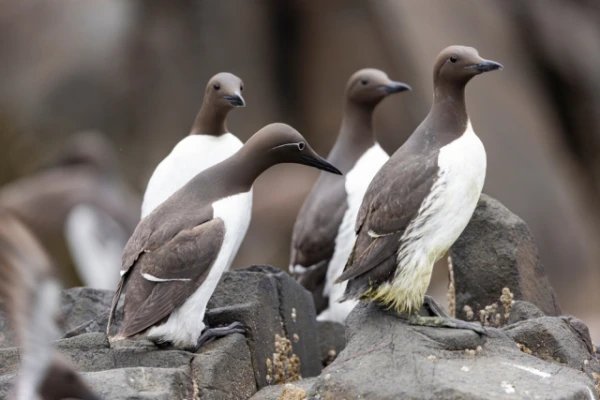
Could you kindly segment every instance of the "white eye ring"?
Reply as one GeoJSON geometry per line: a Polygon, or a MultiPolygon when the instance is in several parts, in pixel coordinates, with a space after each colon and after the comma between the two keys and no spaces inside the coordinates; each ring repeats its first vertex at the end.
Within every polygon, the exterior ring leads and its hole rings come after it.
{"type": "Polygon", "coordinates": [[[304,142],[301,142],[297,143],[298,148],[300,151],[304,150],[305,146],[306,146],[304,142]]]}

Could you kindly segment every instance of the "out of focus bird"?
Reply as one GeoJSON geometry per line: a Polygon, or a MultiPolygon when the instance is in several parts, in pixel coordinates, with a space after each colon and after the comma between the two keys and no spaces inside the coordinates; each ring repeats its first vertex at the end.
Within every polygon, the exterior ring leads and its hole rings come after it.
{"type": "Polygon", "coordinates": [[[118,270],[123,249],[129,236],[139,220],[139,199],[120,176],[117,170],[116,153],[112,145],[103,134],[93,131],[86,131],[75,134],[56,158],[37,172],[7,184],[0,188],[0,205],[17,217],[34,233],[61,269],[59,275],[67,287],[84,285],[97,288],[114,290],[119,280],[118,270]]]}
{"type": "Polygon", "coordinates": [[[334,284],[335,279],[341,275],[355,240],[354,226],[360,205],[369,184],[381,166],[390,158],[377,142],[372,128],[373,112],[375,108],[383,99],[392,94],[410,90],[409,86],[403,83],[391,81],[383,71],[372,69],[361,69],[350,77],[345,90],[342,120],[337,140],[327,159],[330,162],[339,167],[345,176],[341,177],[325,173],[321,173],[300,211],[295,223],[292,238],[290,270],[304,287],[313,293],[319,319],[343,322],[354,306],[355,302],[338,303],[344,291],[346,283],[334,284]]]}
{"type": "Polygon", "coordinates": [[[445,49],[438,55],[433,68],[434,88],[433,104],[428,115],[400,149],[396,151],[371,182],[361,205],[355,227],[357,238],[343,274],[338,278],[338,282],[348,281],[343,300],[362,299],[375,302],[399,312],[408,312],[410,324],[464,328],[482,332],[481,326],[450,318],[425,294],[431,278],[433,265],[454,243],[466,226],[472,216],[484,184],[486,169],[486,155],[484,147],[471,126],[465,103],[465,86],[476,75],[502,68],[501,64],[481,58],[476,50],[470,47],[452,46],[445,49]],[[438,317],[422,317],[418,313],[425,300],[438,317]]]}
{"type": "Polygon", "coordinates": [[[19,354],[21,362],[14,389],[16,400],[28,400],[40,398],[44,400],[64,399],[69,398],[88,400],[100,399],[91,391],[69,363],[52,348],[52,341],[60,337],[58,325],[60,302],[60,284],[50,260],[43,249],[29,230],[14,217],[4,210],[0,210],[0,298],[4,304],[4,308],[21,350],[19,354]]]}
{"type": "MultiPolygon", "coordinates": [[[[189,135],[177,143],[171,152],[156,168],[149,181],[143,200],[141,217],[144,218],[163,202],[200,172],[224,160],[239,150],[243,144],[236,136],[229,132],[226,123],[226,118],[231,110],[238,107],[245,107],[245,102],[242,96],[243,86],[242,80],[233,74],[223,72],[212,77],[207,84],[203,103],[197,115],[189,135]]],[[[244,199],[252,207],[252,197],[251,192],[244,199]]]]}
{"type": "Polygon", "coordinates": [[[112,339],[117,340],[142,334],[156,343],[168,343],[179,348],[195,350],[215,337],[237,332],[244,332],[244,327],[237,321],[226,327],[205,328],[204,316],[207,304],[223,272],[228,269],[243,238],[250,220],[251,209],[245,200],[256,178],[271,166],[281,163],[293,163],[302,164],[339,174],[337,169],[314,152],[300,133],[286,124],[271,124],[256,132],[239,151],[220,163],[200,173],[140,222],[124,251],[121,272],[122,277],[113,301],[107,332],[110,332],[116,306],[123,290],[125,295],[123,320],[119,334],[112,339]]]}

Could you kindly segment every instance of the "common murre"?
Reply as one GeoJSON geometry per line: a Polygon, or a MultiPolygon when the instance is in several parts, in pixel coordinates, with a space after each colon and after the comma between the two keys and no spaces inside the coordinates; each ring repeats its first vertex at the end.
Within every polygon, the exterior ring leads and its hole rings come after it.
{"type": "Polygon", "coordinates": [[[452,245],[469,222],[483,188],[486,170],[486,154],[483,145],[473,130],[467,113],[465,101],[465,86],[475,75],[502,68],[499,63],[482,59],[474,48],[453,45],[443,50],[436,59],[433,70],[434,86],[433,105],[428,115],[406,142],[379,171],[371,183],[361,205],[355,227],[357,238],[345,269],[338,282],[348,280],[343,299],[364,299],[409,314],[409,322],[413,324],[462,328],[483,332],[481,326],[450,318],[441,309],[434,310],[439,317],[422,317],[417,314],[425,300],[434,308],[425,293],[430,281],[433,265],[452,245]]]}
{"type": "Polygon", "coordinates": [[[251,210],[244,199],[250,191],[254,181],[262,172],[279,163],[299,163],[338,174],[339,170],[315,153],[300,134],[288,125],[277,123],[266,126],[253,135],[239,152],[200,173],[140,222],[124,251],[121,272],[122,277],[114,297],[107,329],[109,333],[119,296],[125,292],[124,315],[121,330],[114,340],[143,334],[155,343],[169,343],[178,348],[195,349],[214,337],[244,331],[240,323],[235,322],[227,327],[206,329],[203,320],[207,304],[223,272],[228,269],[243,238],[251,210]]]}

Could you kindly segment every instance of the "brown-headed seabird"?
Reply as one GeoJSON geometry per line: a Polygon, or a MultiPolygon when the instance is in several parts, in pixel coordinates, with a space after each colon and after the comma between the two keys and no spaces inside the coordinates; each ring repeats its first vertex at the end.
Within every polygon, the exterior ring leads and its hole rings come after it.
{"type": "Polygon", "coordinates": [[[19,218],[37,237],[60,269],[60,277],[66,287],[83,285],[103,289],[114,289],[118,283],[120,259],[127,240],[139,220],[139,198],[121,177],[117,168],[117,155],[113,145],[104,134],[96,131],[83,131],[74,134],[56,157],[37,172],[9,183],[0,188],[0,205],[19,218]]]}
{"type": "Polygon", "coordinates": [[[59,317],[60,299],[60,284],[54,272],[54,267],[43,249],[27,228],[5,210],[0,210],[0,299],[3,300],[9,321],[21,349],[19,353],[21,364],[15,383],[14,393],[17,400],[29,400],[39,398],[46,400],[73,398],[85,400],[95,400],[100,398],[94,395],[68,362],[59,355],[52,347],[52,341],[60,337],[57,321],[59,317]]]}
{"type": "Polygon", "coordinates": [[[288,125],[277,123],[266,126],[253,135],[237,153],[200,173],[140,222],[124,251],[121,270],[122,278],[115,295],[107,329],[109,333],[120,293],[125,293],[124,314],[121,330],[114,340],[143,334],[156,343],[168,343],[178,348],[196,349],[212,338],[235,332],[243,332],[242,324],[235,322],[228,327],[206,329],[203,321],[207,304],[222,274],[230,265],[243,238],[250,214],[245,198],[249,193],[256,178],[271,166],[281,163],[298,163],[339,174],[339,170],[315,153],[300,133],[288,125]]]}
{"type": "Polygon", "coordinates": [[[362,69],[353,74],[346,85],[342,120],[337,140],[327,159],[344,173],[344,178],[322,172],[300,210],[295,223],[292,237],[290,271],[296,276],[300,283],[313,293],[320,320],[331,320],[343,322],[356,303],[353,300],[339,304],[338,300],[343,294],[346,284],[334,284],[335,279],[341,275],[355,240],[354,225],[364,195],[371,180],[383,164],[389,159],[389,155],[378,144],[373,132],[372,123],[374,108],[388,95],[410,90],[409,86],[403,83],[391,81],[384,72],[376,69],[362,69]]]}
{"type": "Polygon", "coordinates": [[[474,47],[452,46],[443,50],[436,59],[433,72],[434,84],[433,104],[428,115],[406,142],[379,171],[371,183],[361,205],[355,227],[357,239],[339,283],[348,280],[343,299],[363,299],[376,302],[386,307],[409,314],[409,322],[414,324],[472,329],[481,332],[481,326],[450,318],[438,307],[432,307],[439,317],[420,317],[418,312],[424,301],[434,304],[425,294],[429,284],[434,263],[449,249],[469,222],[481,193],[486,173],[486,155],[484,147],[471,126],[465,103],[465,86],[476,75],[502,68],[500,64],[480,57],[474,47]]]}
{"type": "MultiPolygon", "coordinates": [[[[158,165],[150,179],[144,195],[141,218],[144,218],[163,202],[200,172],[224,160],[239,150],[243,144],[237,137],[230,133],[226,125],[226,119],[229,112],[236,107],[245,107],[245,102],[241,94],[244,87],[241,79],[230,73],[223,72],[215,75],[209,81],[206,87],[203,103],[197,115],[189,135],[177,143],[169,155],[158,165]]],[[[249,207],[253,205],[251,192],[246,197],[249,207]]]]}

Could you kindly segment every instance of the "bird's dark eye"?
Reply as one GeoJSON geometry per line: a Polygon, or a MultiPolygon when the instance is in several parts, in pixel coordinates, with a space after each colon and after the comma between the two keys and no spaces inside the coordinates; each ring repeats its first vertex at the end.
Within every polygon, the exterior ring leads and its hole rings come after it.
{"type": "Polygon", "coordinates": [[[366,85],[368,84],[368,80],[364,79],[362,79],[361,82],[362,85],[366,85]]]}
{"type": "Polygon", "coordinates": [[[450,60],[452,63],[456,63],[458,59],[456,56],[452,56],[451,55],[450,60]]]}
{"type": "Polygon", "coordinates": [[[305,142],[299,142],[297,145],[299,150],[301,151],[304,150],[305,146],[305,142]]]}
{"type": "Polygon", "coordinates": [[[213,85],[213,88],[216,90],[220,90],[220,84],[217,83],[213,85]]]}
{"type": "Polygon", "coordinates": [[[243,87],[244,88],[242,84],[240,87],[240,91],[243,91],[243,87]]]}

